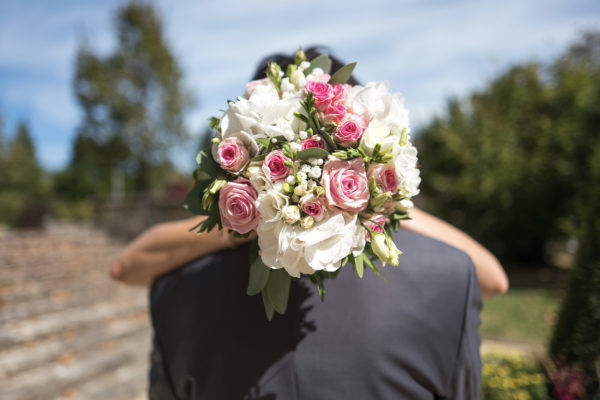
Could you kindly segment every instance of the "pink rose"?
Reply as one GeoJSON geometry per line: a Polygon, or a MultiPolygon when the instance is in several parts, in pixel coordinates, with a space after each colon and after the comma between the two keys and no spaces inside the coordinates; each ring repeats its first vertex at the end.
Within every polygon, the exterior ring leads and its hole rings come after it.
{"type": "Polygon", "coordinates": [[[389,192],[394,195],[398,189],[398,179],[394,167],[390,165],[386,164],[372,164],[368,166],[367,175],[369,180],[373,177],[375,181],[379,186],[383,187],[384,191],[389,192]]]}
{"type": "Polygon", "coordinates": [[[223,169],[233,172],[239,172],[246,166],[250,158],[249,153],[243,142],[236,137],[229,137],[220,142],[217,150],[218,159],[217,160],[223,169]]]}
{"type": "Polygon", "coordinates": [[[363,133],[364,129],[358,124],[352,120],[348,120],[341,124],[337,129],[332,138],[341,146],[347,148],[353,146],[358,143],[363,133]]]}
{"type": "Polygon", "coordinates": [[[324,140],[321,137],[317,136],[313,136],[304,140],[301,145],[301,150],[314,147],[325,149],[326,149],[326,144],[324,140]]]}
{"type": "Polygon", "coordinates": [[[350,85],[346,84],[334,84],[333,87],[333,92],[334,94],[333,101],[338,102],[345,102],[347,98],[348,92],[351,87],[350,85]]]}
{"type": "Polygon", "coordinates": [[[322,197],[318,197],[313,194],[309,194],[304,196],[300,199],[299,204],[300,208],[308,215],[314,218],[314,220],[319,221],[325,216],[326,210],[324,199],[322,197]]]}
{"type": "Polygon", "coordinates": [[[306,84],[304,89],[306,93],[312,92],[313,96],[315,100],[315,106],[317,109],[321,109],[325,107],[333,98],[334,93],[331,85],[325,82],[309,81],[306,84]]]}
{"type": "Polygon", "coordinates": [[[332,158],[325,163],[322,174],[321,183],[325,190],[326,197],[330,205],[338,207],[344,210],[355,212],[361,211],[367,206],[369,198],[368,182],[365,170],[363,158],[355,158],[349,161],[332,158]]]}
{"type": "Polygon", "coordinates": [[[363,131],[365,130],[369,123],[369,118],[367,115],[363,114],[350,113],[348,114],[347,115],[347,120],[355,122],[363,131]]]}
{"type": "Polygon", "coordinates": [[[330,103],[325,106],[320,116],[322,121],[329,122],[334,122],[338,124],[345,118],[346,112],[346,108],[343,104],[339,103],[334,104],[330,103]]]}
{"type": "Polygon", "coordinates": [[[276,181],[284,179],[288,177],[290,173],[290,168],[284,164],[287,161],[292,162],[289,158],[285,156],[281,150],[275,150],[268,154],[264,160],[262,168],[266,176],[272,181],[276,181]]]}
{"type": "Polygon", "coordinates": [[[257,199],[257,193],[248,180],[243,178],[237,178],[236,180],[229,182],[222,187],[220,191],[219,208],[222,224],[226,228],[231,229],[243,234],[248,232],[257,227],[260,216],[255,204],[257,199]]]}
{"type": "MultiPolygon", "coordinates": [[[[383,233],[383,229],[382,228],[385,224],[385,218],[383,215],[379,214],[375,214],[370,217],[367,221],[364,221],[367,226],[374,232],[383,233]]],[[[370,241],[370,234],[368,231],[366,234],[366,239],[370,241]]]]}

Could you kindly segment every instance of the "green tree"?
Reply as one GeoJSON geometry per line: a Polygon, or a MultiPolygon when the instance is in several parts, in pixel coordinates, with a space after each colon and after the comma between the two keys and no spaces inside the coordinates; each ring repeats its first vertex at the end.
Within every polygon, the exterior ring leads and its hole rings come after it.
{"type": "MultiPolygon", "coordinates": [[[[101,171],[91,175],[94,189],[100,192],[104,191],[110,176],[118,169],[125,174],[134,191],[146,191],[159,184],[163,174],[158,170],[168,164],[169,150],[182,143],[188,136],[183,123],[183,115],[190,102],[181,82],[181,71],[164,38],[161,22],[151,5],[133,1],[119,9],[116,17],[117,47],[113,53],[106,57],[99,56],[89,47],[81,46],[77,54],[74,84],[75,94],[85,114],[78,133],[81,140],[91,139],[96,142],[97,156],[84,157],[101,171]],[[113,151],[116,145],[118,151],[113,151]]],[[[77,169],[76,163],[80,161],[79,156],[73,156],[72,168],[77,169]]],[[[75,145],[83,143],[76,141],[75,145]]]]}
{"type": "Polygon", "coordinates": [[[434,211],[464,228],[509,259],[540,263],[548,239],[564,236],[575,237],[579,244],[575,265],[551,346],[551,353],[562,362],[581,365],[587,374],[586,387],[591,394],[597,390],[600,359],[600,224],[600,33],[588,33],[554,62],[546,66],[531,64],[513,67],[496,79],[487,88],[463,101],[451,100],[446,115],[436,119],[422,131],[420,149],[423,177],[423,189],[434,211]]]}
{"type": "Polygon", "coordinates": [[[33,207],[41,209],[43,202],[42,170],[39,165],[36,156],[35,146],[26,123],[20,121],[16,132],[11,140],[4,140],[4,133],[0,134],[0,167],[2,171],[0,179],[0,221],[12,225],[18,222],[19,218],[24,211],[33,207]]]}
{"type": "Polygon", "coordinates": [[[586,374],[585,387],[590,394],[595,393],[599,390],[598,376],[600,372],[600,34],[587,34],[580,43],[575,44],[554,66],[553,73],[557,81],[556,102],[555,110],[562,109],[562,117],[558,129],[568,136],[570,140],[565,145],[573,162],[569,164],[572,183],[572,198],[568,208],[573,216],[572,232],[578,240],[579,246],[574,267],[551,345],[551,354],[559,360],[581,364],[586,374]]]}

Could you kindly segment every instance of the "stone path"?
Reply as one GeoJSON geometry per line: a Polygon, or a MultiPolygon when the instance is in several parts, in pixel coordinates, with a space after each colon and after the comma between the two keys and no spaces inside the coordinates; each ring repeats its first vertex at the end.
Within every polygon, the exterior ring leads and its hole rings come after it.
{"type": "Polygon", "coordinates": [[[114,283],[108,278],[108,267],[123,246],[112,243],[102,232],[75,226],[53,225],[44,232],[0,232],[0,400],[49,399],[103,399],[128,400],[145,398],[150,339],[147,306],[146,290],[128,287],[114,283]]]}

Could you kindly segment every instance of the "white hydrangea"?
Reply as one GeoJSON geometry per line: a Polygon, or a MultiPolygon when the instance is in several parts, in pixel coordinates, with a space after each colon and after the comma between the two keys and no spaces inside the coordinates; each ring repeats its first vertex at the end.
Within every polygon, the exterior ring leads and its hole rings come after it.
{"type": "Polygon", "coordinates": [[[261,219],[257,229],[261,258],[266,265],[275,269],[284,268],[292,277],[299,277],[301,273],[306,274],[313,274],[316,270],[335,271],[340,268],[340,262],[349,252],[359,256],[365,246],[365,230],[360,224],[356,215],[338,212],[306,229],[296,225],[290,225],[281,220],[271,220],[261,219]]]}

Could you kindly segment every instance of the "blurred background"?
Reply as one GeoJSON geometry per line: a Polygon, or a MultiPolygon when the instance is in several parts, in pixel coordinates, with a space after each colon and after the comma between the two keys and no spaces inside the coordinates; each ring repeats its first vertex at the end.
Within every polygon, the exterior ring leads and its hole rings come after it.
{"type": "Polygon", "coordinates": [[[512,284],[508,293],[485,303],[482,316],[484,399],[596,399],[600,369],[600,3],[594,0],[470,1],[370,1],[368,7],[358,0],[291,4],[275,1],[77,1],[73,0],[13,2],[0,0],[0,399],[144,399],[151,338],[146,307],[147,290],[120,286],[110,281],[107,269],[126,242],[154,223],[189,216],[181,206],[190,184],[195,154],[207,140],[209,116],[218,115],[228,99],[241,95],[259,60],[274,52],[294,53],[299,46],[324,45],[345,62],[357,61],[356,77],[362,82],[388,80],[392,90],[404,93],[420,158],[423,180],[418,206],[460,227],[494,251],[507,270],[512,284]]]}

